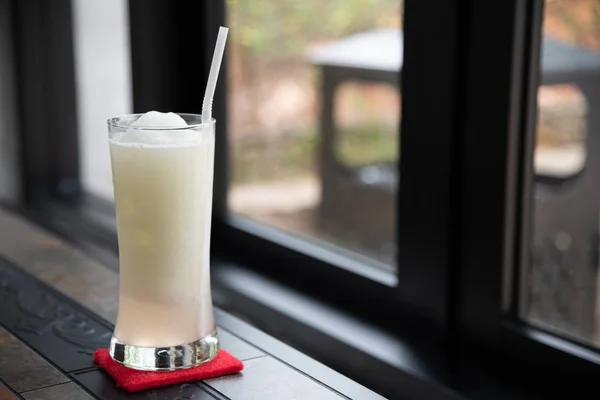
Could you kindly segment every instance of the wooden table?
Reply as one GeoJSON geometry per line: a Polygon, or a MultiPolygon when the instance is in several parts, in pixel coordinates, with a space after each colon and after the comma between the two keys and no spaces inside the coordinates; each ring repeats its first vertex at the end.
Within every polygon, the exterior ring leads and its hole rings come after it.
{"type": "Polygon", "coordinates": [[[242,321],[219,309],[215,310],[222,347],[243,361],[246,369],[240,374],[129,394],[119,389],[104,371],[97,368],[92,359],[93,350],[99,347],[107,347],[117,313],[118,297],[118,276],[115,271],[98,263],[79,250],[17,216],[0,210],[0,400],[91,399],[195,399],[278,399],[382,399],[378,395],[242,321]]]}

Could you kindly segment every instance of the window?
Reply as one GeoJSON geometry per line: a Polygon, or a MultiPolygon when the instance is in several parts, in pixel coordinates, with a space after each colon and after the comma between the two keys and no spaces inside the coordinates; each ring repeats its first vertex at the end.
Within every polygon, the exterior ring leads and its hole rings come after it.
{"type": "Polygon", "coordinates": [[[600,147],[600,125],[597,117],[600,111],[600,1],[546,1],[543,25],[543,36],[541,52],[541,82],[537,92],[538,102],[537,137],[534,156],[536,177],[534,185],[533,225],[531,233],[531,254],[526,272],[525,301],[524,315],[530,322],[587,343],[598,344],[600,325],[597,308],[600,303],[598,277],[600,238],[600,203],[598,151],[600,147]]]}
{"type": "Polygon", "coordinates": [[[312,239],[329,242],[377,260],[383,268],[394,270],[396,262],[395,227],[396,215],[395,208],[398,185],[398,169],[400,108],[399,75],[402,64],[402,3],[398,0],[305,2],[268,0],[258,4],[241,0],[228,0],[227,5],[228,23],[231,27],[228,63],[228,90],[229,180],[228,203],[232,213],[312,239]]]}

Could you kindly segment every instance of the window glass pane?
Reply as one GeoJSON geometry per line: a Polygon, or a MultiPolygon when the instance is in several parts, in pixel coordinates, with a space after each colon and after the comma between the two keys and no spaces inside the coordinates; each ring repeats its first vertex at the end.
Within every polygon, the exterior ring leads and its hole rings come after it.
{"type": "Polygon", "coordinates": [[[600,43],[600,0],[546,0],[544,20],[541,65],[541,84],[538,91],[538,115],[537,138],[534,157],[535,179],[531,264],[526,273],[526,298],[525,317],[531,321],[582,341],[599,343],[600,303],[598,277],[600,238],[600,43]]]}
{"type": "Polygon", "coordinates": [[[111,117],[132,112],[128,0],[106,0],[100,1],[72,0],[73,14],[75,61],[77,89],[78,123],[81,173],[82,183],[85,190],[99,196],[112,200],[113,192],[106,120],[111,117]]]}
{"type": "Polygon", "coordinates": [[[230,175],[228,203],[231,212],[303,237],[307,240],[330,243],[382,262],[390,269],[395,268],[395,200],[398,184],[399,127],[400,113],[399,73],[402,63],[402,3],[398,0],[341,0],[319,1],[266,0],[259,2],[244,0],[227,0],[228,24],[231,28],[228,49],[228,123],[230,175]]]}

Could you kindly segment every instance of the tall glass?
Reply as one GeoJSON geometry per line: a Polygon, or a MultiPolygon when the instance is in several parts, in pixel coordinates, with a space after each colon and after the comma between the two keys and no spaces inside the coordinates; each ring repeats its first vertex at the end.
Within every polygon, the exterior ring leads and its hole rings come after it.
{"type": "Polygon", "coordinates": [[[214,121],[202,125],[200,115],[179,114],[189,125],[182,128],[147,127],[131,125],[141,114],[113,118],[108,120],[110,147],[117,221],[120,267],[119,307],[117,321],[110,346],[110,354],[114,360],[128,367],[143,370],[171,370],[191,367],[212,360],[219,352],[219,342],[215,325],[211,298],[209,260],[214,154],[214,121]]]}

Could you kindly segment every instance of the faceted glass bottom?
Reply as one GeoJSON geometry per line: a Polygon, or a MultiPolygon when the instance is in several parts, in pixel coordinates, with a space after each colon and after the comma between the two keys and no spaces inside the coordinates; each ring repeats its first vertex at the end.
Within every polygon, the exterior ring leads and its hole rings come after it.
{"type": "Polygon", "coordinates": [[[169,371],[194,367],[212,360],[216,357],[220,348],[217,330],[196,341],[178,346],[153,348],[155,347],[142,347],[130,345],[123,343],[117,338],[114,335],[111,339],[109,352],[112,358],[117,362],[127,367],[139,370],[152,371],[169,371]]]}

